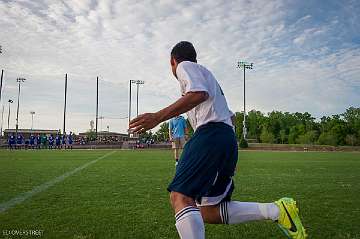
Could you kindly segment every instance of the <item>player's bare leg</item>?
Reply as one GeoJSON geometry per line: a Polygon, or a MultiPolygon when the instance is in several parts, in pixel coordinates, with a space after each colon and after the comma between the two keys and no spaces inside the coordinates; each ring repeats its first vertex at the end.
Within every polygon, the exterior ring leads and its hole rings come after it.
{"type": "Polygon", "coordinates": [[[179,156],[179,150],[180,149],[176,148],[174,150],[174,155],[176,163],[178,162],[179,156]]]}
{"type": "Polygon", "coordinates": [[[205,239],[205,231],[204,222],[199,209],[197,207],[193,199],[182,194],[177,192],[170,192],[170,201],[175,213],[176,223],[176,227],[178,232],[181,239],[205,239]]]}

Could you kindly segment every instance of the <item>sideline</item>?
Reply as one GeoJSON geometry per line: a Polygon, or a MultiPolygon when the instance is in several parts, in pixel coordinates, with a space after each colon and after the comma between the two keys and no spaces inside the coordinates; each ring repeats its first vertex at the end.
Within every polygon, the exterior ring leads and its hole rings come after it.
{"type": "Polygon", "coordinates": [[[62,175],[42,184],[33,188],[31,191],[28,191],[24,193],[22,193],[6,202],[2,203],[0,203],[0,213],[4,212],[18,204],[19,204],[35,195],[44,191],[58,183],[63,181],[64,180],[68,177],[84,169],[102,159],[111,155],[117,151],[112,151],[91,161],[86,163],[83,165],[76,168],[71,171],[67,172],[62,175]]]}

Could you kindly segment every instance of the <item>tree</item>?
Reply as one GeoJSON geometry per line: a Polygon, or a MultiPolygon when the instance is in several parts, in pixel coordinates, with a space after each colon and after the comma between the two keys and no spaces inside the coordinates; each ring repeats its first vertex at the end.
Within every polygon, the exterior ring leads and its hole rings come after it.
{"type": "Polygon", "coordinates": [[[165,122],[160,125],[160,128],[155,134],[157,141],[164,142],[168,140],[169,138],[169,123],[167,122],[165,122]]]}
{"type": "MultiPolygon", "coordinates": [[[[265,119],[265,117],[263,113],[259,111],[254,110],[250,110],[252,111],[249,111],[247,116],[248,132],[248,138],[254,139],[258,142],[260,141],[260,137],[261,133],[262,125],[264,123],[265,119]]],[[[242,121],[241,123],[241,128],[242,126],[242,121]]]]}
{"type": "Polygon", "coordinates": [[[274,133],[269,132],[265,127],[262,130],[262,132],[260,136],[261,142],[266,143],[273,143],[275,142],[275,138],[273,134],[274,133]]]}
{"type": "Polygon", "coordinates": [[[235,133],[237,140],[241,140],[241,139],[243,136],[243,113],[236,112],[235,115],[235,133]]]}
{"type": "Polygon", "coordinates": [[[192,137],[192,136],[194,132],[193,128],[192,127],[188,118],[186,120],[186,124],[188,131],[188,136],[191,137],[192,137]]]}
{"type": "Polygon", "coordinates": [[[347,136],[346,134],[345,141],[347,145],[349,145],[353,146],[357,144],[357,139],[356,135],[352,134],[348,134],[347,136]]]}
{"type": "Polygon", "coordinates": [[[280,139],[282,144],[284,144],[286,142],[287,138],[286,130],[282,129],[281,131],[280,129],[280,139]]]}
{"type": "Polygon", "coordinates": [[[297,139],[299,134],[298,130],[296,126],[292,126],[290,129],[288,137],[288,143],[291,144],[296,144],[297,139]]]}
{"type": "MultiPolygon", "coordinates": [[[[346,112],[342,114],[342,115],[347,123],[351,133],[356,133],[360,132],[360,108],[358,108],[350,107],[350,108],[346,110],[346,112]]],[[[359,134],[358,136],[360,136],[359,134]]]]}
{"type": "Polygon", "coordinates": [[[317,137],[317,131],[313,130],[310,131],[302,135],[299,135],[296,141],[298,142],[296,143],[303,144],[312,144],[316,141],[317,137]]]}
{"type": "Polygon", "coordinates": [[[323,145],[328,145],[337,146],[337,141],[336,136],[332,134],[329,132],[324,132],[322,133],[321,133],[317,142],[318,144],[323,145]]]}

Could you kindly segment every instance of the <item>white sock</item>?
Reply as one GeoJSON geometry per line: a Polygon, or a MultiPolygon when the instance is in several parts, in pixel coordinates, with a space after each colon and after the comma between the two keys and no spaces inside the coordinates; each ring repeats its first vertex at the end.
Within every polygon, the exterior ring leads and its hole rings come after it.
{"type": "Polygon", "coordinates": [[[191,206],[187,207],[186,207],[180,211],[175,215],[176,220],[176,224],[175,224],[178,232],[181,239],[204,239],[205,237],[205,229],[203,219],[198,208],[191,206]]]}
{"type": "Polygon", "coordinates": [[[231,201],[229,202],[222,202],[220,205],[220,214],[223,224],[237,224],[250,221],[261,220],[267,220],[269,219],[275,221],[279,218],[279,209],[277,205],[273,203],[265,203],[245,202],[231,201]]]}

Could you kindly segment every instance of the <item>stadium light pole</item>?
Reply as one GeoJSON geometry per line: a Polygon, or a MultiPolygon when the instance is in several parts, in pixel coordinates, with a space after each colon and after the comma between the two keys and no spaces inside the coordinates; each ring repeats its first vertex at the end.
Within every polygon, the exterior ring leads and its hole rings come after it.
{"type": "Polygon", "coordinates": [[[97,141],[98,127],[98,110],[99,96],[98,91],[99,93],[99,79],[97,76],[96,81],[96,114],[95,129],[95,141],[97,141]]]}
{"type": "Polygon", "coordinates": [[[246,94],[245,87],[245,75],[246,69],[252,69],[253,67],[253,63],[248,63],[244,61],[239,61],[238,64],[238,68],[243,69],[243,79],[244,77],[243,84],[243,98],[244,96],[243,103],[244,103],[243,107],[243,135],[245,141],[246,139],[247,134],[246,123],[246,97],[245,92],[246,94]]]}
{"type": "Polygon", "coordinates": [[[31,122],[31,132],[33,129],[33,120],[35,113],[35,111],[30,111],[32,121],[31,122]]]}
{"type": "Polygon", "coordinates": [[[144,81],[138,80],[136,81],[137,87],[137,115],[138,117],[139,105],[139,85],[141,85],[145,83],[144,81]]]}
{"type": "MultiPolygon", "coordinates": [[[[3,77],[4,70],[1,70],[1,74],[0,85],[0,103],[1,105],[2,93],[3,77]]],[[[4,107],[4,103],[3,105],[2,112],[2,118],[1,127],[0,136],[2,136],[3,122],[4,107]]],[[[0,48],[0,53],[2,53],[1,50],[1,45],[0,48]]]]}
{"type": "MultiPolygon", "coordinates": [[[[132,99],[132,84],[137,82],[134,80],[129,80],[129,103],[128,110],[129,108],[128,117],[128,125],[130,125],[131,117],[131,109],[132,103],[131,105],[132,101],[131,103],[132,99]]],[[[130,137],[130,133],[128,130],[128,137],[130,137]]]]}
{"type": "Polygon", "coordinates": [[[131,105],[132,101],[131,103],[132,99],[132,84],[134,84],[137,82],[134,80],[129,80],[129,107],[128,120],[130,125],[131,117],[131,109],[132,103],[131,105]]]}
{"type": "Polygon", "coordinates": [[[17,106],[17,110],[16,125],[16,134],[17,136],[18,128],[19,112],[19,105],[20,95],[21,83],[25,82],[26,79],[22,78],[17,78],[18,86],[18,93],[17,106]]]}
{"type": "Polygon", "coordinates": [[[5,106],[4,103],[2,109],[1,123],[0,136],[2,136],[3,128],[3,118],[5,106]]]}
{"type": "Polygon", "coordinates": [[[8,108],[8,122],[7,123],[8,127],[7,127],[9,131],[10,116],[10,114],[11,110],[10,112],[11,104],[12,102],[13,104],[13,100],[9,99],[8,102],[9,103],[8,108]]]}
{"type": "Polygon", "coordinates": [[[66,125],[66,112],[67,96],[67,72],[65,75],[65,82],[64,97],[64,107],[63,122],[63,135],[65,135],[66,125]]]}
{"type": "Polygon", "coordinates": [[[3,78],[4,71],[2,68],[1,72],[0,87],[0,104],[1,102],[2,96],[2,92],[3,78]]]}

